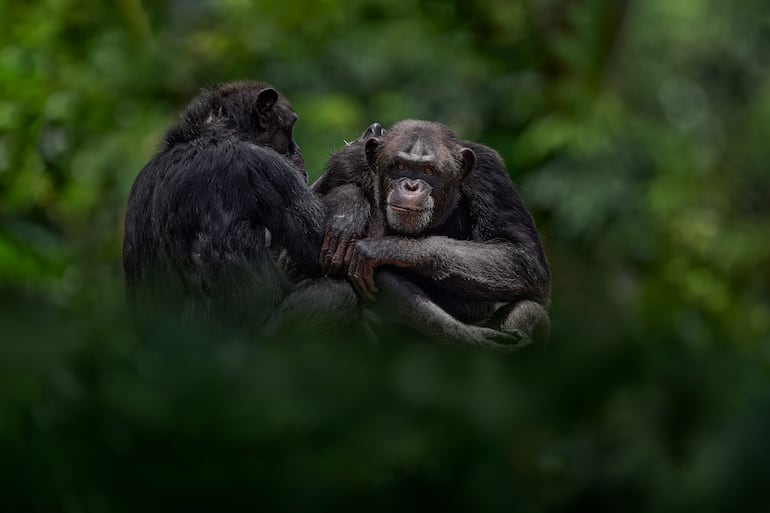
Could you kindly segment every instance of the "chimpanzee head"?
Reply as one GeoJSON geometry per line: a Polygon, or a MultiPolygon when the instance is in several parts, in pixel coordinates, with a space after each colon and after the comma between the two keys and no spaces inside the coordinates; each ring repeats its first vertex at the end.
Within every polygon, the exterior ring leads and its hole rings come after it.
{"type": "Polygon", "coordinates": [[[329,187],[334,183],[339,184],[339,177],[353,177],[371,185],[364,188],[367,190],[371,189],[372,193],[370,200],[374,203],[377,199],[373,196],[374,186],[373,175],[369,175],[364,149],[367,141],[373,137],[381,137],[385,132],[381,125],[375,122],[370,125],[359,137],[349,142],[341,149],[333,153],[327,162],[325,172],[327,182],[323,187],[329,187]]]}
{"type": "Polygon", "coordinates": [[[254,81],[239,81],[221,85],[203,92],[193,100],[182,115],[178,126],[171,129],[165,138],[167,146],[190,141],[205,135],[213,136],[232,135],[260,146],[268,147],[285,156],[306,176],[304,158],[293,137],[293,127],[297,117],[288,101],[273,88],[265,83],[254,81]]]}
{"type": "Polygon", "coordinates": [[[391,127],[381,138],[371,137],[366,144],[366,154],[368,165],[376,174],[379,181],[380,203],[389,227],[397,233],[416,235],[440,227],[456,208],[460,197],[460,184],[475,164],[475,155],[472,150],[463,146],[455,134],[448,128],[440,124],[426,121],[404,120],[391,127]]]}

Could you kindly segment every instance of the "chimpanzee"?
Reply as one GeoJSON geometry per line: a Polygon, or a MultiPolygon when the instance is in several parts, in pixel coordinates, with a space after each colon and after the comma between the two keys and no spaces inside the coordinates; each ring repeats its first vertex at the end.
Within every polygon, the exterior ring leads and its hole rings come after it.
{"type": "MultiPolygon", "coordinates": [[[[367,140],[373,137],[381,137],[385,131],[379,123],[373,123],[360,137],[332,155],[327,163],[323,174],[313,184],[311,189],[322,197],[328,208],[325,234],[321,252],[321,264],[323,272],[330,275],[344,275],[351,264],[355,267],[360,264],[354,251],[356,241],[366,234],[370,235],[381,234],[382,230],[379,220],[380,216],[376,206],[378,202],[376,191],[377,186],[374,173],[369,171],[364,149],[367,140]]],[[[356,291],[370,302],[376,297],[366,288],[361,288],[356,291]]],[[[355,286],[359,286],[359,281],[350,281],[355,286]]]]}
{"type": "Polygon", "coordinates": [[[140,326],[163,319],[203,322],[215,328],[258,335],[271,333],[292,322],[285,316],[300,315],[304,321],[345,324],[356,318],[356,295],[345,281],[320,278],[318,258],[323,235],[324,204],[309,189],[302,155],[291,134],[297,117],[286,99],[269,85],[254,81],[239,81],[204,90],[181,114],[179,122],[168,130],[158,152],[139,174],[131,190],[126,214],[123,259],[129,305],[140,326]],[[278,260],[300,270],[301,278],[290,279],[278,260]]]}
{"type": "Polygon", "coordinates": [[[402,321],[433,338],[506,350],[546,339],[550,325],[546,308],[550,300],[550,273],[540,237],[497,152],[483,145],[460,140],[448,127],[432,122],[409,120],[399,122],[384,134],[355,142],[331,158],[325,175],[312,187],[324,195],[330,211],[321,257],[322,268],[332,275],[345,272],[361,296],[371,301],[379,287],[383,288],[402,321]]]}

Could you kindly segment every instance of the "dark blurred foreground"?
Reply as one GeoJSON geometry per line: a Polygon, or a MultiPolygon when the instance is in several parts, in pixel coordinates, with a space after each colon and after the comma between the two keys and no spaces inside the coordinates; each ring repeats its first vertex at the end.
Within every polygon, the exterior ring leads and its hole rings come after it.
{"type": "Polygon", "coordinates": [[[692,350],[675,339],[634,337],[614,342],[577,335],[565,318],[557,324],[548,350],[533,348],[511,357],[449,350],[410,341],[394,333],[376,350],[358,340],[287,340],[269,345],[240,340],[209,340],[188,331],[139,344],[123,318],[87,321],[62,318],[61,313],[20,304],[5,332],[0,358],[0,508],[4,511],[280,510],[285,511],[394,510],[407,506],[444,510],[584,511],[761,511],[770,506],[764,489],[770,470],[770,396],[765,375],[747,357],[722,349],[692,350]]]}

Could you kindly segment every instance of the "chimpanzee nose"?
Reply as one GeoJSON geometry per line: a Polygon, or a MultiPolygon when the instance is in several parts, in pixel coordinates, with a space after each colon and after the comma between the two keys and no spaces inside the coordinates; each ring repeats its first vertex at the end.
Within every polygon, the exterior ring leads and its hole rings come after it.
{"type": "Polygon", "coordinates": [[[419,183],[416,181],[410,180],[406,180],[404,184],[405,189],[410,192],[414,192],[418,190],[419,188],[419,183]]]}

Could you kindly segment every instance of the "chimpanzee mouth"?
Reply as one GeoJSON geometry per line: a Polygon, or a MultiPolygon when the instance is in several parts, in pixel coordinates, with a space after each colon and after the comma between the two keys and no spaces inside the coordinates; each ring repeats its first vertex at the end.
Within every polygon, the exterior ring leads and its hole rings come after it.
{"type": "Polygon", "coordinates": [[[411,206],[405,206],[387,203],[386,220],[389,227],[398,233],[409,234],[418,234],[424,231],[428,226],[431,220],[431,216],[432,209],[418,208],[411,206]]]}
{"type": "Polygon", "coordinates": [[[387,203],[388,208],[400,213],[417,214],[422,213],[425,209],[417,208],[405,207],[393,204],[387,203]]]}

